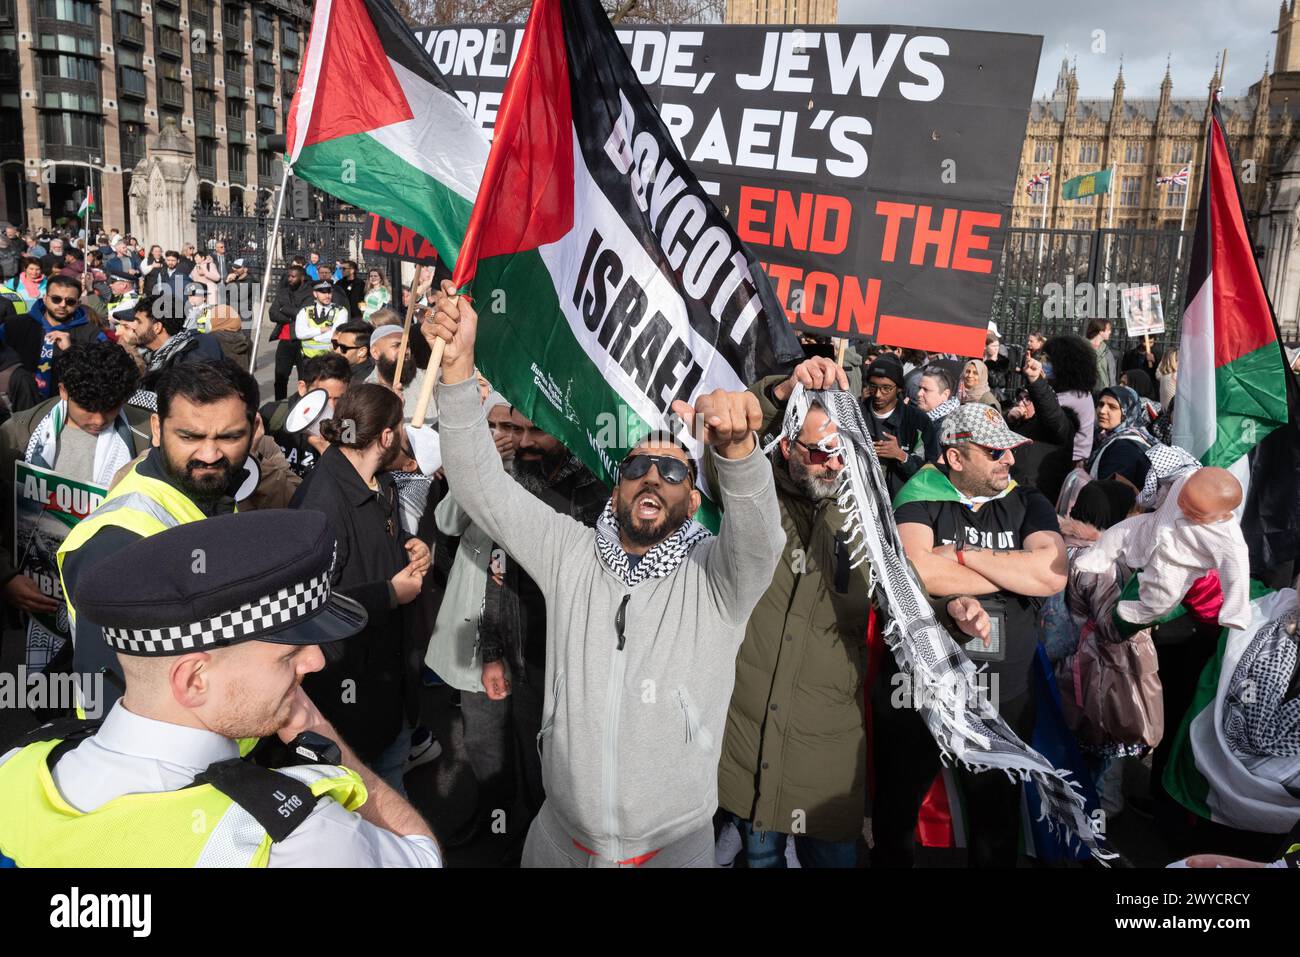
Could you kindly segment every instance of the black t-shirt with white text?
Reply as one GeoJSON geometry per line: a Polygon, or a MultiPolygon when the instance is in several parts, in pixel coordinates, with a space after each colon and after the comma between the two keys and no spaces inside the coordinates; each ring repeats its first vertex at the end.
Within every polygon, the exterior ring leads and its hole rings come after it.
{"type": "MultiPolygon", "coordinates": [[[[895,511],[897,525],[912,523],[928,526],[934,531],[935,546],[957,543],[959,539],[967,546],[999,551],[1021,551],[1028,536],[1040,531],[1059,532],[1058,517],[1050,501],[1035,489],[1019,486],[1000,498],[984,503],[976,511],[957,501],[918,501],[905,503],[895,511]]],[[[988,671],[999,674],[999,694],[1005,700],[1027,691],[1037,642],[1037,617],[1043,599],[999,591],[988,595],[976,596],[991,610],[1000,607],[1006,613],[1004,660],[988,662],[988,671]]],[[[961,643],[966,636],[954,635],[961,643]]]]}

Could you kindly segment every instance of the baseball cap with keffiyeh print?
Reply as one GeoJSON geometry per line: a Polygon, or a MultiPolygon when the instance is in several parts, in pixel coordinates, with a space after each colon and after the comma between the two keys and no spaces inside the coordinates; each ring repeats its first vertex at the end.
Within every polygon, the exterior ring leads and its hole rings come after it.
{"type": "Polygon", "coordinates": [[[973,402],[965,404],[943,418],[940,427],[940,443],[945,446],[952,446],[967,442],[995,449],[1014,448],[1031,442],[1032,440],[1009,429],[999,411],[988,405],[973,402]]]}
{"type": "Polygon", "coordinates": [[[274,509],[229,514],[177,526],[124,547],[109,561],[97,563],[82,574],[73,599],[77,613],[101,626],[106,643],[117,652],[137,656],[170,656],[202,651],[252,640],[295,645],[324,644],[352,636],[367,625],[367,612],[355,601],[332,591],[330,578],[336,550],[335,537],[324,514],[313,510],[274,509]],[[147,574],[123,575],[123,569],[147,570],[147,574]]]}

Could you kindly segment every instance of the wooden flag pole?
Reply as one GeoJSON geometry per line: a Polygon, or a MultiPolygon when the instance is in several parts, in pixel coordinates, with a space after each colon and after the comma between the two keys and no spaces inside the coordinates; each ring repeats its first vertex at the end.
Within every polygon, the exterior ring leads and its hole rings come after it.
{"type": "Polygon", "coordinates": [[[838,340],[837,359],[837,365],[842,370],[844,366],[848,342],[848,337],[843,337],[838,340]]]}
{"type": "MultiPolygon", "coordinates": [[[[429,403],[431,399],[434,387],[434,382],[440,371],[440,367],[445,347],[445,341],[438,337],[432,345],[431,355],[424,379],[423,379],[411,423],[412,427],[417,428],[423,427],[429,403]]],[[[459,295],[451,298],[453,303],[458,303],[459,295]]]]}
{"type": "Polygon", "coordinates": [[[409,298],[404,322],[400,348],[396,363],[393,385],[397,388],[401,387],[403,367],[405,358],[409,344],[410,331],[417,298],[416,293],[422,269],[421,265],[415,264],[413,278],[411,282],[409,298]]]}

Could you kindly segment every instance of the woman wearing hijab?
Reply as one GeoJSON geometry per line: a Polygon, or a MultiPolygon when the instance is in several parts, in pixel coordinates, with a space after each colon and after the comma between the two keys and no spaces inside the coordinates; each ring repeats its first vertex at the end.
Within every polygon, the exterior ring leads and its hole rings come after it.
{"type": "Polygon", "coordinates": [[[961,394],[960,400],[963,404],[973,402],[982,403],[1000,409],[1000,405],[989,387],[989,377],[987,365],[981,360],[973,359],[967,362],[963,370],[960,390],[961,394]]]}
{"type": "Polygon", "coordinates": [[[1132,369],[1121,373],[1119,384],[1131,388],[1137,393],[1143,404],[1147,418],[1148,428],[1161,414],[1161,405],[1157,398],[1156,385],[1148,373],[1139,369],[1132,369]]]}
{"type": "Polygon", "coordinates": [[[1147,428],[1149,421],[1143,401],[1133,389],[1126,386],[1115,386],[1103,389],[1097,403],[1097,418],[1098,430],[1094,442],[1094,450],[1088,461],[1087,468],[1093,479],[1121,478],[1141,490],[1151,463],[1145,453],[1156,441],[1147,428]]]}

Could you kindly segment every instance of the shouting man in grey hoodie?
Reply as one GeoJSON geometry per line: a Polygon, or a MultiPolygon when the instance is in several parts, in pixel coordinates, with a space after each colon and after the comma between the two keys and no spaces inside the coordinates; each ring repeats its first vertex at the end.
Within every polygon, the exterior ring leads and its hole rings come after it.
{"type": "Polygon", "coordinates": [[[717,768],[737,655],[748,617],[771,580],[784,543],[771,468],[756,447],[761,411],[752,393],[718,391],[698,397],[694,408],[677,401],[672,409],[711,450],[725,513],[716,538],[691,519],[701,502],[693,461],[670,437],[646,438],[624,459],[611,501],[594,530],[547,507],[507,475],[495,450],[477,394],[473,350],[478,316],[446,281],[423,333],[444,340],[439,416],[444,466],[452,493],[471,518],[522,565],[543,592],[547,605],[546,691],[540,742],[546,801],[527,834],[523,866],[713,866],[712,818],[717,806],[717,768]]]}

